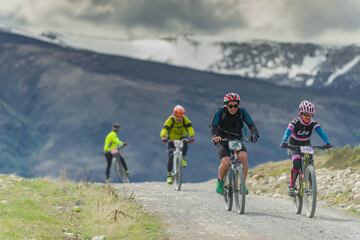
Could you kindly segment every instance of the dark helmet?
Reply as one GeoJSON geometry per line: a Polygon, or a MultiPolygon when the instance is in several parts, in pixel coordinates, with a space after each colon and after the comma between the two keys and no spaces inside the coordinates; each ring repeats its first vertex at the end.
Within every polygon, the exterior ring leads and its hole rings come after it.
{"type": "Polygon", "coordinates": [[[112,124],[112,128],[114,131],[118,131],[120,129],[120,125],[118,123],[114,123],[112,124]]]}

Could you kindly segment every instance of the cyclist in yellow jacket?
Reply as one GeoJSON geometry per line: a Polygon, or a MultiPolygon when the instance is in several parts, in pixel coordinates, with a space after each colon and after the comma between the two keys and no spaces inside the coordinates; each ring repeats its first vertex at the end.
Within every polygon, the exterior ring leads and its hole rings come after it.
{"type": "MultiPolygon", "coordinates": [[[[160,133],[161,140],[165,143],[168,143],[168,160],[167,169],[168,167],[167,182],[168,184],[172,184],[173,180],[171,173],[173,165],[173,152],[175,149],[174,145],[173,140],[179,140],[189,138],[189,143],[194,142],[194,138],[195,134],[194,128],[192,126],[191,122],[187,116],[185,116],[185,109],[180,105],[176,105],[173,109],[173,113],[167,118],[160,133]]],[[[188,149],[188,145],[185,140],[182,151],[183,155],[182,166],[185,167],[187,166],[187,162],[185,158],[188,149]]]]}
{"type": "MultiPolygon", "coordinates": [[[[108,133],[105,139],[104,148],[105,157],[107,162],[106,175],[106,181],[109,181],[110,173],[110,171],[112,163],[113,154],[117,149],[119,147],[126,146],[127,144],[121,141],[118,137],[118,132],[121,126],[117,123],[113,123],[112,126],[112,131],[108,133]]],[[[123,166],[125,170],[127,175],[129,175],[129,173],[127,165],[124,158],[120,155],[120,159],[123,166]]]]}

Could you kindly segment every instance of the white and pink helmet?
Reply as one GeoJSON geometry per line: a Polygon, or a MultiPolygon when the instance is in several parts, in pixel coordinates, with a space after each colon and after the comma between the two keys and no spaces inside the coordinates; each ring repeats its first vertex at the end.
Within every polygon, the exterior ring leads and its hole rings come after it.
{"type": "Polygon", "coordinates": [[[236,93],[230,92],[232,93],[229,93],[225,94],[224,99],[224,104],[226,104],[231,101],[235,101],[240,102],[240,95],[236,93]]]}
{"type": "Polygon", "coordinates": [[[305,100],[303,100],[299,105],[299,115],[300,113],[315,114],[316,111],[315,106],[314,104],[309,101],[305,100]]]}

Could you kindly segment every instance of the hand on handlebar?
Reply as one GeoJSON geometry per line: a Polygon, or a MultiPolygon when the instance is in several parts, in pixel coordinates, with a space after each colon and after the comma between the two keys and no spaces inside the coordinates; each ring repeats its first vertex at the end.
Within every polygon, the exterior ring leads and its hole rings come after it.
{"type": "Polygon", "coordinates": [[[215,144],[217,144],[223,139],[219,136],[215,136],[212,138],[212,142],[215,144]]]}
{"type": "Polygon", "coordinates": [[[333,148],[333,145],[329,143],[328,143],[324,145],[324,148],[327,149],[333,148]]]}
{"type": "Polygon", "coordinates": [[[259,137],[257,134],[253,133],[253,135],[252,133],[249,140],[254,143],[257,142],[257,141],[259,137]]]}
{"type": "Polygon", "coordinates": [[[161,140],[163,143],[167,143],[168,141],[168,139],[166,138],[161,138],[161,140]]]}
{"type": "Polygon", "coordinates": [[[288,143],[284,142],[280,144],[280,147],[283,148],[288,148],[289,144],[288,146],[288,143]]]}
{"type": "Polygon", "coordinates": [[[190,137],[188,141],[189,143],[193,143],[195,139],[193,138],[195,137],[190,137]]]}

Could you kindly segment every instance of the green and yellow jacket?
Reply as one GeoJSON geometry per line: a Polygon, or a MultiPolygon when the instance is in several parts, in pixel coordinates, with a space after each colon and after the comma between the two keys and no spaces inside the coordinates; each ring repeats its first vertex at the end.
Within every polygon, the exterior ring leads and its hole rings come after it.
{"type": "Polygon", "coordinates": [[[174,115],[170,115],[165,122],[163,127],[160,133],[160,137],[163,138],[167,138],[172,141],[175,140],[179,140],[183,138],[192,137],[194,137],[195,133],[194,129],[192,126],[191,122],[187,116],[184,116],[182,121],[181,122],[177,122],[174,115]]]}
{"type": "Polygon", "coordinates": [[[112,131],[106,136],[105,141],[104,148],[104,152],[110,152],[110,151],[118,146],[121,146],[125,144],[118,138],[117,132],[113,131],[112,131]]]}

